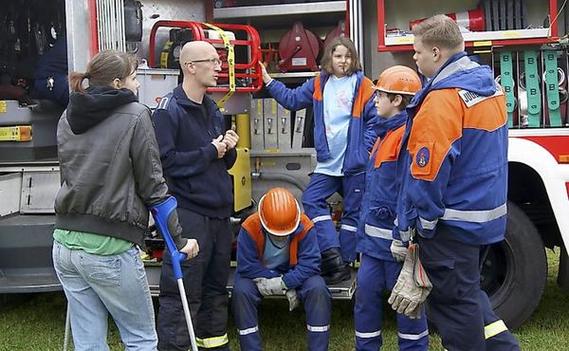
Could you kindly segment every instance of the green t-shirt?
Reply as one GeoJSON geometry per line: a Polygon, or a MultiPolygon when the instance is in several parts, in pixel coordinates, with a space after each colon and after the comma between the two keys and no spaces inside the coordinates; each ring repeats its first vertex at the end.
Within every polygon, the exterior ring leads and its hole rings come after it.
{"type": "Polygon", "coordinates": [[[134,245],[132,242],[109,236],[85,232],[72,231],[63,229],[55,229],[53,235],[54,240],[72,250],[83,250],[88,253],[100,255],[115,255],[120,254],[128,250],[134,245]]]}

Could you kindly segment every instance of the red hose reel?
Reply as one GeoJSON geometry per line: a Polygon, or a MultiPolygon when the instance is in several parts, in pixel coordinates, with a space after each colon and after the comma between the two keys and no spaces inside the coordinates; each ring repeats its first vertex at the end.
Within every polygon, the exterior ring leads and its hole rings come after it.
{"type": "Polygon", "coordinates": [[[301,22],[295,22],[292,29],[283,35],[279,44],[279,51],[280,59],[278,67],[281,72],[298,71],[318,71],[318,66],[317,61],[321,46],[321,41],[314,33],[304,28],[301,22]]]}

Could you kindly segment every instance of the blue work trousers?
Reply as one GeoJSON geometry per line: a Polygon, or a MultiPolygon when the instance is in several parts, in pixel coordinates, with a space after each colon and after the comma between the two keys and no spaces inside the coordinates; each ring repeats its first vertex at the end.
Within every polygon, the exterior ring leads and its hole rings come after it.
{"type": "MultiPolygon", "coordinates": [[[[303,303],[306,314],[308,349],[310,351],[327,351],[329,343],[329,334],[331,314],[331,296],[327,287],[321,276],[312,276],[303,283],[303,285],[296,290],[299,298],[303,303]]],[[[232,306],[235,322],[238,329],[240,345],[241,350],[254,351],[262,350],[262,345],[258,322],[258,306],[263,296],[259,292],[255,282],[251,279],[241,277],[238,273],[236,273],[234,287],[232,293],[232,306]]]]}
{"type": "MultiPolygon", "coordinates": [[[[382,344],[382,321],[384,292],[392,290],[398,278],[402,264],[397,262],[378,259],[363,253],[361,260],[361,265],[358,271],[357,280],[356,301],[354,312],[356,335],[356,351],[378,351],[382,344]]],[[[424,310],[420,319],[410,319],[406,315],[397,313],[397,320],[399,351],[428,351],[428,327],[424,310]]]]}
{"type": "Polygon", "coordinates": [[[353,175],[335,176],[314,173],[311,177],[309,185],[303,194],[302,201],[305,213],[314,222],[317,235],[320,252],[323,252],[330,248],[339,247],[341,252],[343,261],[347,263],[351,263],[355,260],[356,252],[356,235],[362,198],[365,187],[365,173],[353,175]],[[343,211],[340,228],[339,235],[332,221],[329,205],[326,200],[337,191],[343,198],[343,211]]]}
{"type": "Polygon", "coordinates": [[[436,327],[441,337],[443,345],[448,351],[512,351],[519,350],[519,344],[498,316],[493,312],[487,295],[480,287],[480,275],[479,266],[480,246],[467,244],[457,240],[452,228],[439,224],[434,237],[430,239],[425,239],[417,235],[419,246],[420,259],[428,276],[433,284],[433,288],[427,300],[427,314],[430,320],[436,327]]]}

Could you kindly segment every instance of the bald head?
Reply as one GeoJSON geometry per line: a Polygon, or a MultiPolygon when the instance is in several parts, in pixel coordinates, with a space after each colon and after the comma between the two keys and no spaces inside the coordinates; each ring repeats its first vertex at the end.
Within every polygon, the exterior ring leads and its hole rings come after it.
{"type": "MultiPolygon", "coordinates": [[[[203,94],[207,88],[216,86],[218,77],[222,67],[218,52],[212,44],[204,41],[191,41],[184,45],[180,53],[180,64],[184,78],[184,89],[192,92],[201,91],[203,94]]],[[[194,99],[194,101],[200,102],[201,98],[194,99]]]]}
{"type": "Polygon", "coordinates": [[[184,63],[190,61],[201,60],[205,58],[209,58],[217,54],[215,49],[212,44],[204,41],[190,41],[184,45],[181,51],[180,56],[180,62],[184,63]]]}

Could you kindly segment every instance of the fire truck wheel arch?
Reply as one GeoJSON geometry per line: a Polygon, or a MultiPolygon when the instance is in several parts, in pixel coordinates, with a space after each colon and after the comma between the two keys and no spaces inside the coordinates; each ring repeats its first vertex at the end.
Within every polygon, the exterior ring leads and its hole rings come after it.
{"type": "MultiPolygon", "coordinates": [[[[524,134],[510,131],[508,154],[508,159],[510,163],[517,163],[525,165],[535,171],[543,183],[546,198],[547,198],[553,212],[553,218],[560,233],[562,242],[569,242],[569,216],[564,215],[569,212],[569,203],[567,200],[567,190],[565,183],[569,178],[569,167],[558,164],[557,160],[543,147],[535,142],[523,138],[524,134]]],[[[509,178],[524,176],[511,171],[510,170],[509,178]]]]}

